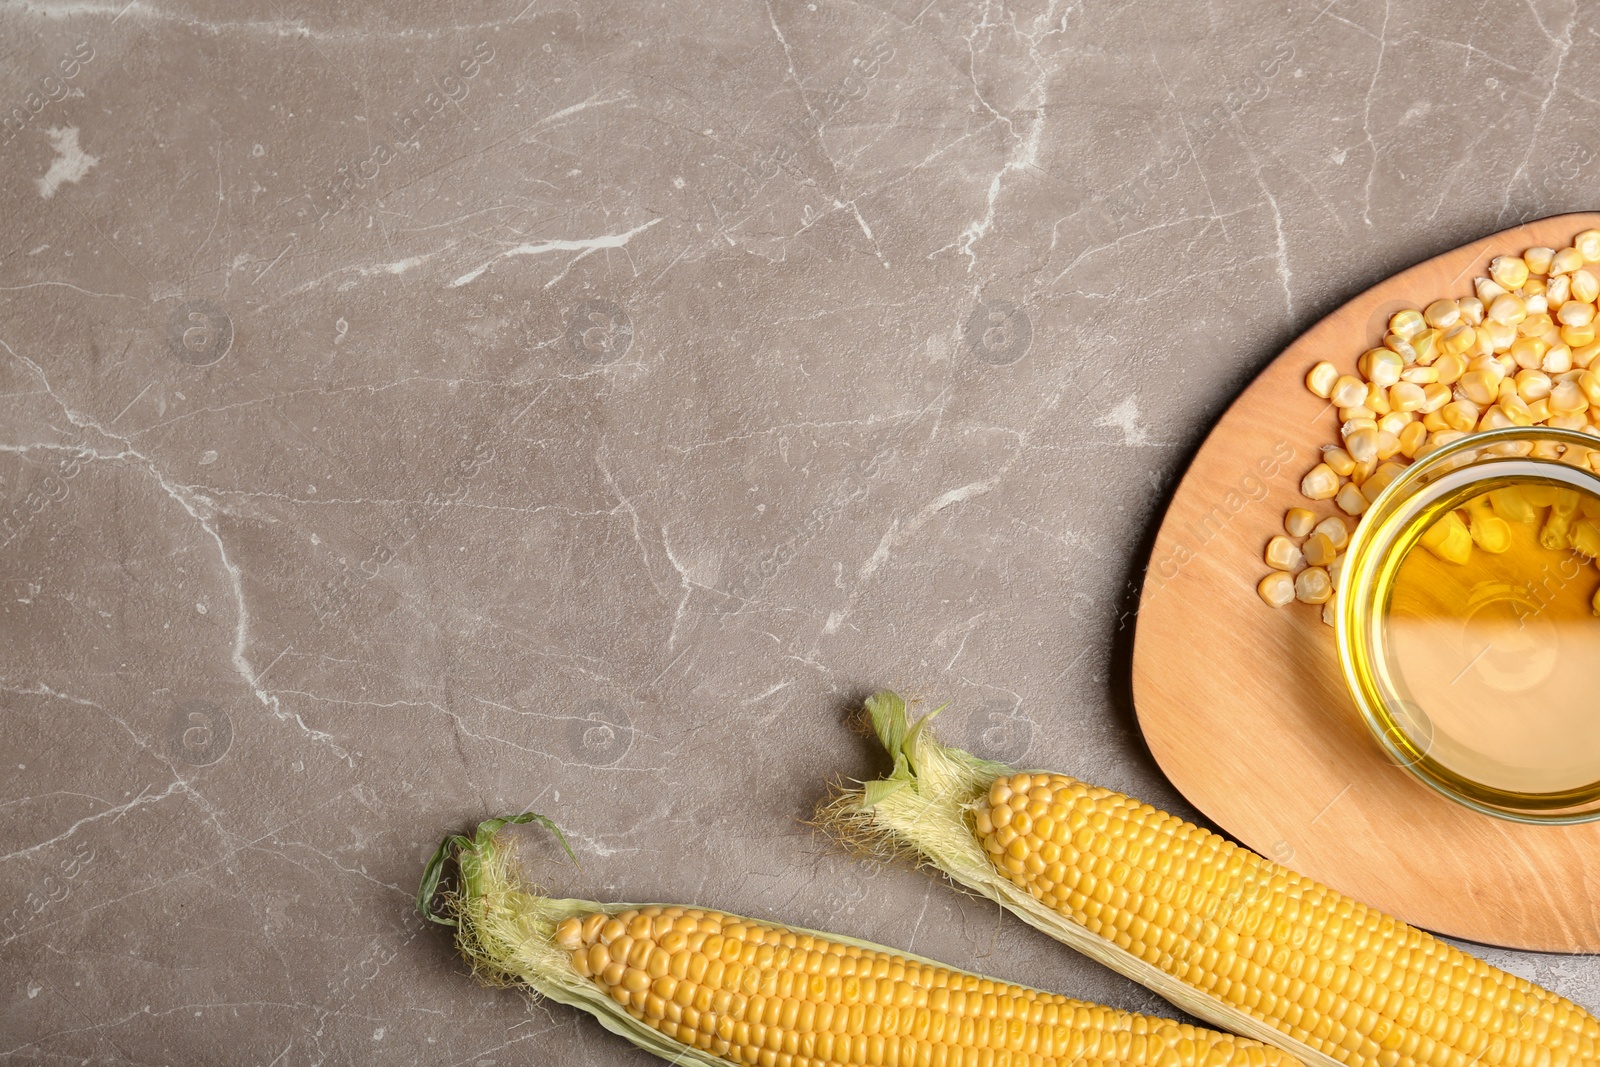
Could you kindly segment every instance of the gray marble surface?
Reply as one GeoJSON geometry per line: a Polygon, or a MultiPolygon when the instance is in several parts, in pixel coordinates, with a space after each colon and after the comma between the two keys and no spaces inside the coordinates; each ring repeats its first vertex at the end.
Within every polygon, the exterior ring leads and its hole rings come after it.
{"type": "MultiPolygon", "coordinates": [[[[847,933],[1133,1010],[1163,1011],[1157,998],[920,874],[866,869],[801,824],[828,780],[880,767],[846,716],[870,689],[888,683],[955,701],[945,730],[980,751],[1068,771],[1188,813],[1141,746],[1126,693],[1131,598],[1165,494],[1222,406],[1289,340],[1351,295],[1414,261],[1533,216],[1595,207],[1600,13],[1568,3],[968,3],[952,0],[691,3],[8,0],[0,11],[0,635],[4,749],[0,796],[0,1059],[29,1064],[630,1064],[650,1062],[569,1010],[478,987],[410,904],[422,863],[440,837],[490,815],[534,807],[560,820],[582,858],[581,874],[531,838],[534,876],[573,896],[689,901],[847,933]]],[[[1600,963],[1491,950],[1493,961],[1600,1009],[1600,963]]]]}

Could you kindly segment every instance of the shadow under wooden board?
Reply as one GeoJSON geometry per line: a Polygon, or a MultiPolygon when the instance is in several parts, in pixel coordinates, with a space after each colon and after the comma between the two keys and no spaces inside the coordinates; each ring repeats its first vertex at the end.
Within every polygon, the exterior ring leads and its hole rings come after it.
{"type": "Polygon", "coordinates": [[[1427,930],[1498,946],[1565,952],[1600,952],[1600,824],[1537,828],[1474,813],[1433,793],[1386,759],[1364,728],[1340,673],[1333,629],[1321,622],[1319,609],[1297,603],[1275,610],[1262,603],[1254,587],[1267,570],[1261,554],[1291,505],[1336,515],[1332,502],[1310,503],[1299,492],[1300,479],[1318,461],[1321,445],[1337,443],[1338,414],[1304,387],[1307,370],[1324,358],[1349,374],[1362,351],[1379,343],[1390,314],[1444,297],[1467,297],[1493,257],[1537,246],[1564,248],[1583,230],[1600,227],[1600,212],[1551,217],[1507,230],[1409,268],[1353,299],[1296,340],[1245,390],[1214,428],[1177,489],[1157,536],[1142,592],[1133,659],[1133,692],[1141,729],[1157,762],[1185,797],[1226,832],[1265,856],[1427,930]]]}

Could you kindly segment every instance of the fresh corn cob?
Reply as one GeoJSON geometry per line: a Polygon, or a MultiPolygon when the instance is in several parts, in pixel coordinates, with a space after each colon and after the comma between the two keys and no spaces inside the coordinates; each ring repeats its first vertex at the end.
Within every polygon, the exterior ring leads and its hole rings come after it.
{"type": "Polygon", "coordinates": [[[924,717],[912,725],[901,697],[885,691],[866,702],[874,728],[896,764],[888,777],[836,795],[819,813],[821,823],[858,851],[884,858],[907,853],[1003,906],[1036,927],[1159,993],[1189,1012],[1221,1027],[1277,1045],[1314,1067],[1548,1067],[1600,1063],[1600,1022],[1572,1002],[1494,968],[1444,942],[1193,825],[1120,794],[1053,773],[1027,774],[936,743],[924,717]]]}
{"type": "Polygon", "coordinates": [[[531,892],[516,879],[510,843],[495,840],[506,824],[549,820],[530,814],[482,823],[473,838],[447,838],[425,870],[417,905],[425,917],[456,927],[458,945],[480,979],[490,984],[516,984],[590,1013],[607,1029],[671,1063],[707,1067],[824,1067],[871,1064],[941,1067],[1295,1067],[1292,1057],[1261,1043],[1160,1018],[1131,1014],[947,968],[932,961],[850,938],[770,924],[708,909],[548,899],[531,892]],[[459,890],[444,895],[445,917],[434,912],[443,866],[454,852],[460,869],[459,890]]]}

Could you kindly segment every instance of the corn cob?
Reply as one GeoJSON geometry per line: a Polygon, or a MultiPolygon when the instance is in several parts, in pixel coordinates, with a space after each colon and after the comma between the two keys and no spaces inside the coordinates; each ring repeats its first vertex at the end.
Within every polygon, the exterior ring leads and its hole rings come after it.
{"type": "Polygon", "coordinates": [[[931,714],[911,725],[902,698],[885,691],[866,702],[875,730],[896,764],[889,777],[838,793],[819,813],[820,822],[854,849],[882,858],[907,853],[1012,911],[1024,920],[1218,1026],[1277,1045],[1313,1067],[1555,1067],[1600,1062],[1600,1022],[1576,1005],[1207,831],[1123,795],[1054,773],[1024,773],[939,744],[927,728],[931,714]]]}
{"type": "Polygon", "coordinates": [[[515,877],[510,842],[496,842],[496,833],[509,822],[549,821],[529,814],[482,823],[474,838],[449,837],[427,865],[417,907],[429,919],[455,926],[458,945],[480,979],[490,984],[515,984],[588,1012],[614,1033],[675,1064],[758,1067],[825,1067],[868,1064],[941,1067],[1297,1067],[1290,1056],[1257,1042],[1164,1019],[1131,1014],[955,970],[935,962],[850,938],[776,925],[702,908],[547,899],[526,889],[515,877]],[[453,852],[460,868],[459,890],[444,895],[445,916],[434,913],[443,866],[453,852]]]}

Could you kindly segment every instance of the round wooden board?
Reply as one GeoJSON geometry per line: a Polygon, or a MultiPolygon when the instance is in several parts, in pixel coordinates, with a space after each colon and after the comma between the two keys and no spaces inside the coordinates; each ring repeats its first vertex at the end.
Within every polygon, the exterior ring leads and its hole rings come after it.
{"type": "Polygon", "coordinates": [[[1304,375],[1321,359],[1348,370],[1363,350],[1378,343],[1392,311],[1446,296],[1467,296],[1492,257],[1535,246],[1566,247],[1579,231],[1600,227],[1600,212],[1547,218],[1496,234],[1407,269],[1358,296],[1301,336],[1246,389],[1212,431],[1179,486],[1159,530],[1143,588],[1133,656],[1133,692],[1140,726],[1157,761],[1183,795],[1227,832],[1267,857],[1424,929],[1492,945],[1563,952],[1600,952],[1600,867],[1600,826],[1534,827],[1482,816],[1441,798],[1387,760],[1364,729],[1342,679],[1332,630],[1321,622],[1319,609],[1297,604],[1275,611],[1259,600],[1254,587],[1267,570],[1261,552],[1292,505],[1334,515],[1332,502],[1308,503],[1298,487],[1324,445],[1337,442],[1337,413],[1305,388],[1304,375]]]}

